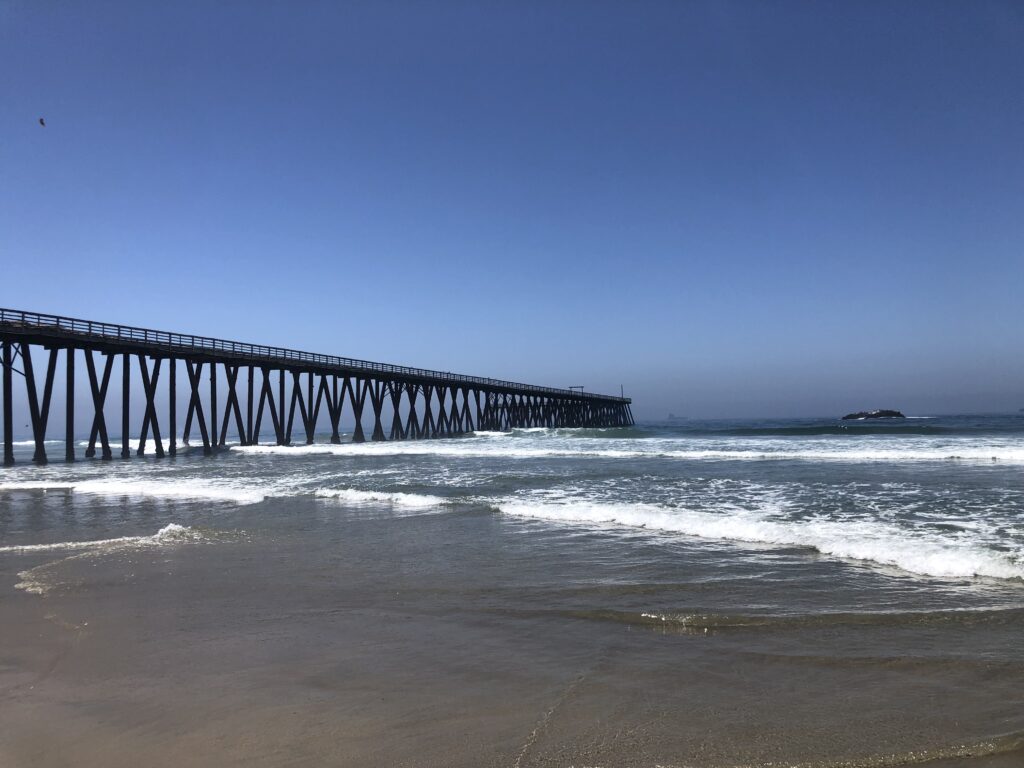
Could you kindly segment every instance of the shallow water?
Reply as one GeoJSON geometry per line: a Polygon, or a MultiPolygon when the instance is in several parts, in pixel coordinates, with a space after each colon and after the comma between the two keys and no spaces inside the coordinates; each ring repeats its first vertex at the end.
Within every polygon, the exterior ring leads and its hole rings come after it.
{"type": "Polygon", "coordinates": [[[916,764],[1020,765],[1024,760],[1024,418],[960,417],[852,424],[823,421],[681,423],[622,430],[530,430],[407,443],[232,448],[216,455],[14,467],[0,477],[0,686],[0,763],[16,765],[129,765],[145,750],[150,765],[181,764],[190,755],[215,764],[857,766],[916,764]]]}

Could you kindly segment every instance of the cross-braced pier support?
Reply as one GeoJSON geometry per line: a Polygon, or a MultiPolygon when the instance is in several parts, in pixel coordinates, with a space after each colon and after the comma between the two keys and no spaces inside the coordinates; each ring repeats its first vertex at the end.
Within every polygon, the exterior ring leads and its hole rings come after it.
{"type": "Polygon", "coordinates": [[[90,426],[84,457],[113,458],[108,419],[112,378],[120,385],[120,449],[121,458],[146,455],[150,443],[156,457],[176,456],[179,395],[187,399],[182,442],[188,446],[196,430],[205,454],[225,445],[233,435],[242,446],[258,444],[265,425],[272,430],[272,441],[278,445],[313,444],[320,428],[329,429],[330,443],[342,442],[342,423],[352,424],[352,442],[449,437],[477,430],[503,431],[533,427],[622,427],[633,423],[628,399],[306,353],[11,310],[0,310],[0,343],[2,347],[3,463],[14,464],[14,398],[21,379],[30,423],[34,463],[47,463],[46,436],[60,357],[64,356],[65,460],[75,461],[76,359],[84,359],[88,386],[85,398],[90,426]],[[132,434],[132,402],[142,416],[137,435],[132,434]],[[178,393],[178,368],[186,373],[187,391],[178,393]],[[226,394],[223,413],[218,413],[218,386],[226,394]]]}

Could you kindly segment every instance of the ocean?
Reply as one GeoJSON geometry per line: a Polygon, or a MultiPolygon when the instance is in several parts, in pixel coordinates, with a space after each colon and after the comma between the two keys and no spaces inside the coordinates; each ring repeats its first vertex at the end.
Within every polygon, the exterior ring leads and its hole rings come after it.
{"type": "Polygon", "coordinates": [[[139,765],[199,764],[772,766],[1024,766],[1024,414],[845,422],[828,419],[677,421],[617,429],[528,429],[410,442],[232,446],[208,458],[193,446],[172,459],[138,458],[32,466],[29,440],[17,445],[19,464],[0,473],[0,765],[139,765]]]}

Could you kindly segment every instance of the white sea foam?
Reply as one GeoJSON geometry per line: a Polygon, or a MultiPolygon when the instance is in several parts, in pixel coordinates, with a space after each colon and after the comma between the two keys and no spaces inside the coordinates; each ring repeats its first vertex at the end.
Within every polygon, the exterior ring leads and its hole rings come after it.
{"type": "Polygon", "coordinates": [[[46,480],[34,481],[16,481],[0,483],[0,492],[30,490],[55,490],[112,497],[146,497],[219,501],[249,504],[262,501],[267,496],[265,492],[251,486],[242,487],[235,485],[197,481],[189,479],[171,480],[156,480],[104,478],[69,481],[46,480]]]}
{"type": "Polygon", "coordinates": [[[40,480],[38,481],[13,481],[0,483],[0,492],[7,491],[38,490],[69,490],[73,488],[75,483],[68,481],[46,480],[40,480]]]}
{"type": "MultiPolygon", "coordinates": [[[[948,440],[941,442],[929,440],[848,440],[837,446],[835,441],[761,439],[722,441],[690,441],[679,439],[645,439],[641,440],[591,439],[582,444],[579,440],[541,436],[532,441],[458,439],[334,444],[234,446],[232,450],[250,454],[301,457],[314,455],[355,456],[432,456],[476,458],[536,459],[540,458],[669,459],[692,461],[750,461],[781,460],[820,462],[879,462],[896,463],[919,462],[944,462],[1024,464],[1024,445],[1018,440],[996,440],[985,442],[948,440]]],[[[490,433],[474,433],[485,437],[490,433]]]]}
{"type": "Polygon", "coordinates": [[[175,523],[170,523],[149,536],[130,536],[96,540],[70,541],[28,545],[18,545],[0,546],[0,553],[27,553],[72,550],[109,549],[134,546],[153,546],[199,540],[200,534],[192,528],[175,523]]]}
{"type": "Polygon", "coordinates": [[[399,492],[365,491],[353,489],[318,489],[314,494],[319,497],[332,498],[355,504],[386,504],[403,507],[414,508],[427,508],[441,506],[447,503],[446,499],[438,496],[405,493],[399,492]]]}
{"type": "Polygon", "coordinates": [[[669,508],[646,504],[617,504],[593,502],[555,502],[525,498],[498,502],[497,508],[505,514],[563,522],[651,529],[701,538],[797,547],[810,547],[832,557],[873,562],[928,576],[960,579],[978,576],[1006,579],[1024,579],[1024,551],[1013,555],[997,552],[977,544],[969,544],[916,533],[878,521],[858,520],[795,520],[771,519],[770,514],[740,510],[716,513],[680,508],[669,508]]]}
{"type": "Polygon", "coordinates": [[[959,461],[969,463],[983,463],[1000,462],[1012,464],[1024,464],[1024,447],[992,446],[946,446],[930,448],[910,447],[895,445],[890,448],[860,448],[819,450],[803,448],[789,449],[773,447],[767,450],[672,450],[657,454],[669,458],[696,460],[751,461],[774,460],[792,460],[818,462],[883,462],[887,463],[959,461]]]}
{"type": "MultiPolygon", "coordinates": [[[[108,442],[112,449],[116,447],[119,451],[123,444],[123,439],[119,436],[108,436],[108,442]]],[[[155,450],[156,441],[152,435],[148,435],[146,443],[147,450],[155,450]]],[[[134,449],[138,446],[140,439],[139,435],[134,437],[129,437],[129,446],[134,449]]],[[[84,447],[89,445],[89,440],[81,439],[76,441],[77,446],[84,447]]],[[[160,441],[165,449],[169,446],[169,437],[164,436],[160,441]]],[[[183,444],[180,436],[176,438],[176,442],[179,447],[183,444]]],[[[95,443],[98,450],[101,444],[98,435],[95,443]]],[[[58,441],[63,443],[65,441],[58,441]]]]}
{"type": "Polygon", "coordinates": [[[276,455],[296,458],[314,455],[355,456],[440,456],[444,457],[525,459],[534,458],[579,458],[594,457],[617,458],[649,457],[656,454],[644,451],[616,449],[601,449],[581,450],[569,447],[532,447],[509,445],[518,441],[447,439],[397,442],[334,444],[321,443],[308,445],[288,446],[267,445],[235,447],[231,450],[258,455],[276,455]]]}
{"type": "Polygon", "coordinates": [[[315,455],[356,456],[433,456],[483,458],[491,457],[504,458],[536,458],[560,456],[577,457],[592,454],[574,450],[535,448],[502,448],[506,441],[494,440],[445,440],[423,441],[336,444],[319,444],[292,446],[263,445],[255,446],[239,446],[232,449],[244,453],[298,457],[315,455]]]}
{"type": "Polygon", "coordinates": [[[70,541],[45,544],[0,547],[0,553],[27,554],[55,551],[63,551],[73,553],[56,560],[42,564],[18,573],[20,580],[13,586],[26,592],[44,596],[54,590],[67,586],[70,582],[64,580],[61,575],[63,567],[69,563],[87,558],[99,557],[126,550],[130,551],[170,545],[202,541],[205,537],[195,529],[175,523],[169,523],[150,536],[129,536],[98,540],[70,541]]]}
{"type": "MultiPolygon", "coordinates": [[[[176,438],[176,450],[184,451],[203,447],[201,437],[193,433],[189,444],[185,444],[181,436],[176,438]]],[[[108,443],[112,451],[120,452],[124,444],[120,437],[109,437],[108,443]]],[[[157,441],[150,435],[146,441],[145,449],[148,456],[156,453],[157,441]]],[[[140,437],[129,437],[128,445],[134,456],[140,441],[140,437]]],[[[169,451],[170,437],[162,437],[160,443],[165,451],[169,451]]],[[[75,440],[76,447],[88,447],[90,441],[86,439],[75,440]]],[[[237,440],[226,440],[225,445],[230,446],[239,444],[237,440]]],[[[101,448],[101,442],[97,436],[95,447],[98,452],[101,448]]],[[[48,440],[47,443],[57,443],[64,444],[65,440],[48,440]]],[[[27,444],[32,444],[32,441],[27,441],[27,444]]]]}

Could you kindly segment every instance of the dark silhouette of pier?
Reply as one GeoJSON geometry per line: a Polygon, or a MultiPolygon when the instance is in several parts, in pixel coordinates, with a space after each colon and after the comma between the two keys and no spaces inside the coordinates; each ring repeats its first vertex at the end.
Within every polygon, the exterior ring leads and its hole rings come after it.
{"type": "Polygon", "coordinates": [[[609,427],[633,425],[629,398],[585,393],[577,389],[559,389],[250,344],[0,308],[0,339],[2,355],[4,465],[13,464],[13,393],[16,374],[24,380],[34,444],[33,462],[47,463],[45,444],[58,361],[65,362],[65,460],[76,460],[74,433],[76,358],[84,359],[89,388],[92,422],[85,457],[112,458],[107,420],[107,393],[117,359],[121,382],[121,457],[130,457],[130,399],[133,380],[145,396],[141,433],[134,453],[144,455],[151,436],[156,456],[165,456],[161,427],[165,425],[169,436],[166,454],[175,455],[179,374],[188,397],[182,441],[187,445],[193,428],[197,428],[206,454],[224,444],[232,425],[242,445],[258,444],[263,426],[268,425],[277,445],[291,445],[294,437],[311,445],[322,413],[329,418],[332,443],[341,443],[340,427],[343,411],[354,421],[353,442],[374,441],[446,437],[477,430],[500,431],[530,427],[609,427]],[[223,414],[218,412],[218,372],[221,368],[226,389],[223,414]],[[157,394],[166,382],[167,413],[157,410],[157,394]],[[39,364],[33,360],[32,346],[42,353],[39,364]],[[132,376],[133,360],[139,376],[132,376]]]}

